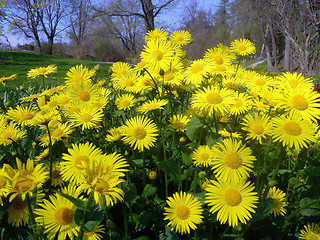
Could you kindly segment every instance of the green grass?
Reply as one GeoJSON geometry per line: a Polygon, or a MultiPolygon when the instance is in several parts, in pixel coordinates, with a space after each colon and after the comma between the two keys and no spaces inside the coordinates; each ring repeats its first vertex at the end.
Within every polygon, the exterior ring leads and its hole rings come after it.
{"type": "Polygon", "coordinates": [[[58,85],[64,82],[64,78],[68,70],[73,66],[81,64],[88,67],[88,68],[92,68],[98,64],[102,65],[101,66],[101,71],[97,72],[96,77],[99,79],[105,77],[110,66],[110,64],[94,61],[82,60],[51,55],[41,55],[33,52],[15,51],[0,51],[0,77],[5,76],[7,77],[13,74],[17,74],[19,76],[17,78],[11,81],[7,82],[7,88],[13,88],[18,87],[21,85],[26,86],[30,85],[36,86],[42,84],[42,80],[37,82],[37,80],[32,80],[26,76],[30,69],[41,67],[46,67],[51,64],[55,64],[58,68],[57,73],[51,74],[46,83],[52,85],[58,85]]]}

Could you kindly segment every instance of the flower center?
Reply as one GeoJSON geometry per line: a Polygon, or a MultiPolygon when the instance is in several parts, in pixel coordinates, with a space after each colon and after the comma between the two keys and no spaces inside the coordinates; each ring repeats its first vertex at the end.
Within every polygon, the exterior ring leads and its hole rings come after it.
{"type": "Polygon", "coordinates": [[[190,69],[193,74],[197,73],[203,69],[203,65],[201,64],[195,64],[190,68],[192,69],[190,69]]]}
{"type": "Polygon", "coordinates": [[[262,78],[257,78],[255,81],[255,83],[256,85],[261,86],[265,85],[266,81],[262,78]]]}
{"type": "Polygon", "coordinates": [[[255,134],[259,135],[263,133],[264,131],[264,127],[260,124],[255,124],[254,126],[253,124],[252,130],[255,134]]]}
{"type": "Polygon", "coordinates": [[[58,129],[53,130],[52,133],[52,137],[56,138],[62,135],[63,134],[63,130],[58,128],[58,129]]]}
{"type": "Polygon", "coordinates": [[[178,129],[182,130],[185,126],[185,124],[183,122],[179,121],[173,124],[176,129],[178,129]]]}
{"type": "Polygon", "coordinates": [[[83,80],[83,77],[80,75],[79,75],[75,77],[74,80],[77,84],[78,82],[83,80]]]}
{"type": "Polygon", "coordinates": [[[22,120],[28,120],[33,118],[34,117],[33,114],[32,114],[29,112],[25,112],[21,113],[21,116],[20,116],[22,120]]]}
{"type": "Polygon", "coordinates": [[[300,95],[296,95],[291,99],[293,100],[291,100],[294,107],[299,110],[304,110],[308,108],[308,102],[304,96],[300,95]]]}
{"type": "Polygon", "coordinates": [[[285,123],[284,128],[285,132],[290,135],[295,136],[299,136],[302,132],[302,130],[300,126],[296,122],[290,121],[292,122],[285,123]]]}
{"type": "Polygon", "coordinates": [[[86,91],[83,91],[79,93],[79,99],[86,102],[90,100],[90,93],[86,91]]]}
{"type": "Polygon", "coordinates": [[[26,208],[27,206],[27,205],[23,203],[23,202],[20,198],[19,196],[13,203],[12,206],[14,209],[21,210],[26,208]]]}
{"type": "Polygon", "coordinates": [[[55,168],[52,172],[52,179],[60,179],[61,177],[60,170],[56,169],[55,168]]]}
{"type": "Polygon", "coordinates": [[[11,132],[6,132],[3,134],[3,138],[6,140],[8,140],[11,136],[11,132]]]}
{"type": "Polygon", "coordinates": [[[312,232],[310,232],[307,237],[307,240],[319,240],[318,234],[316,234],[312,232]]]}
{"type": "Polygon", "coordinates": [[[70,102],[70,101],[69,97],[66,97],[66,96],[62,98],[60,102],[62,104],[66,104],[70,102]]]}
{"type": "Polygon", "coordinates": [[[235,108],[238,108],[242,106],[243,105],[243,101],[240,99],[238,99],[234,105],[235,108]]]}
{"type": "Polygon", "coordinates": [[[181,219],[183,220],[188,218],[190,214],[190,212],[188,208],[186,206],[182,205],[178,207],[177,206],[176,212],[177,216],[181,219]]]}
{"type": "Polygon", "coordinates": [[[158,61],[162,60],[163,58],[163,53],[159,50],[155,50],[152,54],[153,57],[158,61]]]}
{"type": "Polygon", "coordinates": [[[48,124],[48,126],[52,127],[59,123],[60,122],[56,119],[51,120],[48,124]]]}
{"type": "Polygon", "coordinates": [[[172,81],[170,80],[174,79],[174,75],[172,73],[168,73],[164,75],[164,81],[172,81]]]}
{"type": "Polygon", "coordinates": [[[104,190],[109,188],[109,185],[107,181],[100,179],[99,178],[97,182],[96,182],[94,186],[95,190],[100,191],[98,192],[103,192],[104,190]]]}
{"type": "Polygon", "coordinates": [[[33,182],[32,180],[26,177],[24,177],[20,176],[20,178],[19,176],[15,185],[14,184],[14,189],[17,191],[26,192],[30,189],[32,188],[33,182]]]}
{"type": "Polygon", "coordinates": [[[207,95],[206,99],[207,103],[212,104],[217,104],[221,103],[223,99],[222,98],[219,94],[215,93],[211,93],[207,95]]]}
{"type": "Polygon", "coordinates": [[[241,51],[246,51],[247,49],[248,48],[244,45],[239,45],[238,49],[241,51]]]}
{"type": "Polygon", "coordinates": [[[225,72],[226,70],[225,66],[221,65],[217,65],[219,66],[216,66],[216,71],[219,72],[225,72]]]}
{"type": "Polygon", "coordinates": [[[124,85],[127,86],[134,86],[134,81],[130,78],[126,78],[124,81],[124,85]]]}
{"type": "Polygon", "coordinates": [[[215,56],[214,59],[215,62],[219,65],[223,64],[223,58],[220,56],[215,56]]]}
{"type": "Polygon", "coordinates": [[[89,162],[89,158],[88,156],[80,155],[76,157],[75,161],[75,165],[77,169],[82,169],[81,165],[83,161],[85,162],[89,162]]]}
{"type": "Polygon", "coordinates": [[[154,110],[159,108],[157,104],[149,104],[146,108],[149,110],[154,110]]]}
{"type": "Polygon", "coordinates": [[[60,208],[57,210],[56,211],[54,216],[57,224],[60,225],[66,225],[70,224],[73,220],[73,211],[71,209],[64,207],[65,208],[60,208]]]}
{"type": "Polygon", "coordinates": [[[86,113],[82,115],[80,119],[82,122],[89,122],[93,119],[92,118],[91,114],[86,113]]]}
{"type": "Polygon", "coordinates": [[[200,157],[200,161],[204,162],[208,161],[208,160],[210,157],[211,156],[207,153],[205,152],[201,154],[200,157]]]}
{"type": "Polygon", "coordinates": [[[124,100],[123,99],[122,104],[123,108],[126,108],[130,106],[131,102],[132,101],[124,100]]]}
{"type": "Polygon", "coordinates": [[[50,108],[55,108],[58,104],[58,102],[54,100],[52,102],[51,100],[49,104],[48,104],[50,108]]]}
{"type": "Polygon", "coordinates": [[[239,154],[235,152],[230,152],[232,153],[227,153],[225,157],[226,165],[230,168],[235,169],[241,166],[242,162],[242,160],[239,155],[239,154]]]}
{"type": "Polygon", "coordinates": [[[133,131],[133,135],[136,139],[141,140],[145,138],[147,134],[146,130],[142,127],[136,127],[133,131]]]}
{"type": "Polygon", "coordinates": [[[176,41],[180,42],[184,41],[184,37],[180,35],[176,37],[176,41]]]}
{"type": "Polygon", "coordinates": [[[238,190],[231,188],[229,189],[225,192],[224,198],[227,204],[231,206],[236,206],[240,204],[242,200],[241,194],[240,194],[238,190]]]}
{"type": "Polygon", "coordinates": [[[38,70],[38,74],[43,74],[47,72],[46,68],[42,67],[41,66],[38,70]]]}

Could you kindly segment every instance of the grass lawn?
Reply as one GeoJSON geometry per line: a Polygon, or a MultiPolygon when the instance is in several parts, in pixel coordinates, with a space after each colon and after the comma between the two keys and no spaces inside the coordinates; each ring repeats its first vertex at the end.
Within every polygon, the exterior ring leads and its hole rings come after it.
{"type": "MultiPolygon", "coordinates": [[[[58,68],[57,73],[50,75],[50,81],[54,81],[46,84],[54,85],[58,85],[64,82],[64,78],[68,70],[73,66],[81,64],[88,67],[88,68],[92,68],[98,64],[102,65],[101,66],[101,71],[97,72],[96,77],[98,78],[102,78],[107,76],[107,72],[110,66],[110,64],[93,61],[89,61],[63,57],[52,55],[41,55],[33,52],[15,51],[0,51],[0,77],[5,76],[7,77],[15,73],[19,76],[17,78],[11,81],[7,82],[7,88],[13,88],[18,87],[21,85],[28,86],[31,81],[33,86],[38,85],[36,81],[31,79],[27,77],[27,74],[30,69],[41,67],[46,67],[51,64],[55,64],[58,68]]],[[[42,81],[39,81],[39,84],[42,84],[42,81]]],[[[1,85],[0,89],[4,89],[1,85]]]]}

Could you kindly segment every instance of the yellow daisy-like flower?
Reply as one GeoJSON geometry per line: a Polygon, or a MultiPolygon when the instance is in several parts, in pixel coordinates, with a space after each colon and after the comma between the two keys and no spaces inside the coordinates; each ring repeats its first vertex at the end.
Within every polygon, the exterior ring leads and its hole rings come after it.
{"type": "Polygon", "coordinates": [[[102,234],[106,233],[105,232],[105,227],[102,225],[100,224],[96,226],[92,231],[88,232],[84,232],[83,240],[99,240],[103,238],[102,234]]]}
{"type": "Polygon", "coordinates": [[[226,88],[221,89],[217,87],[211,86],[207,87],[209,88],[203,88],[202,90],[198,90],[193,96],[193,98],[191,102],[192,107],[197,108],[201,111],[203,110],[208,111],[208,113],[212,116],[219,114],[217,115],[225,115],[226,111],[227,113],[231,107],[236,101],[235,95],[233,91],[229,89],[224,89],[226,88]]]}
{"type": "Polygon", "coordinates": [[[97,87],[90,82],[92,81],[87,81],[85,82],[80,82],[77,84],[75,84],[69,88],[69,91],[71,100],[82,104],[89,104],[93,102],[99,101],[100,97],[99,96],[99,92],[97,87]]]}
{"type": "Polygon", "coordinates": [[[194,162],[193,163],[198,166],[199,165],[201,165],[207,167],[211,165],[212,163],[213,155],[213,151],[206,145],[202,145],[204,146],[199,146],[198,148],[194,150],[191,156],[192,160],[194,160],[194,162]]]}
{"type": "Polygon", "coordinates": [[[190,228],[194,230],[197,228],[196,224],[200,224],[203,218],[202,213],[203,212],[200,201],[191,194],[182,191],[179,193],[174,193],[172,197],[168,197],[167,204],[170,206],[164,208],[165,212],[164,213],[165,217],[164,220],[169,220],[168,226],[174,231],[176,231],[182,234],[186,234],[186,233],[190,234],[190,228]]]}
{"type": "Polygon", "coordinates": [[[293,88],[294,88],[300,85],[300,84],[312,86],[313,85],[312,80],[311,78],[306,78],[301,74],[303,73],[299,73],[293,72],[295,73],[288,72],[284,72],[286,73],[283,73],[279,76],[276,79],[280,81],[279,85],[280,85],[279,87],[284,89],[285,91],[289,86],[293,88]]]}
{"type": "Polygon", "coordinates": [[[124,94],[118,97],[117,98],[115,102],[116,105],[119,110],[124,110],[132,108],[137,101],[135,98],[135,96],[131,94],[124,94]]]}
{"type": "Polygon", "coordinates": [[[172,116],[169,121],[171,123],[170,126],[177,132],[182,132],[186,131],[186,126],[190,121],[191,120],[190,117],[182,115],[183,114],[179,114],[172,116]]]}
{"type": "Polygon", "coordinates": [[[174,70],[172,71],[167,71],[163,76],[163,83],[164,85],[173,87],[180,86],[184,78],[183,72],[182,71],[174,70]]]}
{"type": "Polygon", "coordinates": [[[262,139],[271,134],[271,130],[272,124],[269,120],[271,120],[269,116],[257,113],[255,113],[253,118],[252,114],[247,114],[244,119],[242,125],[245,125],[242,129],[248,132],[248,136],[245,140],[251,139],[255,139],[261,144],[262,139]]]}
{"type": "Polygon", "coordinates": [[[208,60],[213,62],[214,65],[224,65],[222,64],[230,65],[232,60],[232,59],[228,53],[226,52],[221,48],[215,48],[213,49],[208,49],[205,54],[204,58],[208,60]]]}
{"type": "Polygon", "coordinates": [[[10,189],[8,181],[8,177],[7,175],[4,167],[3,166],[0,170],[0,205],[3,205],[2,197],[6,197],[10,192],[10,189]]]}
{"type": "Polygon", "coordinates": [[[281,116],[273,119],[273,126],[271,130],[271,134],[275,141],[281,141],[283,146],[287,146],[295,149],[299,152],[301,148],[308,147],[306,143],[314,142],[316,141],[315,134],[315,127],[308,121],[303,119],[298,115],[291,116],[281,116]]]}
{"type": "Polygon", "coordinates": [[[0,83],[5,87],[6,86],[5,83],[7,81],[15,79],[17,76],[17,74],[14,74],[8,77],[2,76],[4,77],[0,77],[0,83]]]}
{"type": "MultiPolygon", "coordinates": [[[[39,208],[35,210],[36,218],[36,222],[44,227],[44,233],[47,233],[49,238],[52,239],[57,235],[57,240],[64,240],[68,238],[73,239],[78,235],[80,228],[75,222],[74,218],[75,212],[77,208],[74,204],[67,199],[58,194],[54,194],[49,196],[49,200],[44,199],[44,202],[39,204],[39,208]]],[[[79,194],[71,193],[71,188],[65,193],[78,199],[79,194]]],[[[76,190],[72,190],[74,192],[76,190]]]]}
{"type": "Polygon", "coordinates": [[[145,38],[145,42],[151,41],[153,40],[157,40],[166,41],[168,37],[168,33],[162,29],[160,29],[156,28],[156,29],[148,31],[146,34],[145,38]]]}
{"type": "Polygon", "coordinates": [[[112,72],[111,77],[113,80],[117,78],[123,77],[125,75],[129,74],[133,71],[131,66],[127,63],[123,62],[116,62],[111,66],[111,70],[112,72]]]}
{"type": "Polygon", "coordinates": [[[310,225],[309,222],[307,226],[306,224],[304,227],[305,228],[300,231],[300,239],[311,240],[319,240],[320,238],[320,228],[319,224],[311,223],[310,225]]]}
{"type": "Polygon", "coordinates": [[[102,120],[103,114],[102,110],[99,110],[96,108],[88,106],[86,106],[77,112],[73,114],[72,119],[72,120],[76,127],[77,126],[81,126],[82,130],[86,129],[90,129],[99,127],[99,124],[102,120]]]}
{"type": "Polygon", "coordinates": [[[282,190],[278,189],[275,187],[274,187],[270,189],[267,195],[267,198],[269,198],[273,199],[274,203],[274,205],[272,209],[271,208],[271,213],[274,214],[275,218],[278,215],[282,215],[283,217],[286,213],[286,209],[284,207],[288,206],[285,198],[285,194],[282,190]]]}
{"type": "Polygon", "coordinates": [[[18,106],[14,109],[10,108],[7,112],[7,118],[12,120],[14,121],[23,127],[33,125],[33,120],[37,111],[31,106],[18,106]]]}
{"type": "Polygon", "coordinates": [[[28,72],[27,76],[31,78],[35,78],[39,76],[41,76],[48,77],[46,76],[57,71],[57,67],[54,65],[50,65],[46,67],[41,67],[33,69],[32,69],[28,72]]]}
{"type": "Polygon", "coordinates": [[[185,73],[185,83],[188,84],[200,85],[204,79],[204,78],[208,76],[208,74],[212,72],[213,68],[212,64],[210,62],[203,59],[197,59],[199,60],[194,60],[186,70],[185,73]]]}
{"type": "Polygon", "coordinates": [[[171,36],[170,34],[169,41],[172,42],[174,44],[182,46],[182,45],[186,45],[190,43],[191,41],[191,35],[188,31],[182,30],[178,31],[174,31],[171,36]]]}
{"type": "Polygon", "coordinates": [[[234,74],[235,72],[234,67],[232,65],[222,64],[220,65],[214,65],[212,69],[212,75],[213,75],[230,76],[234,74]]]}
{"type": "Polygon", "coordinates": [[[57,125],[51,128],[49,128],[50,130],[50,136],[49,136],[48,132],[47,132],[40,137],[40,142],[41,146],[49,146],[50,142],[50,138],[51,138],[51,143],[53,144],[58,141],[62,140],[62,139],[67,137],[71,134],[73,130],[72,129],[73,126],[68,123],[57,123],[57,125]]]}
{"type": "Polygon", "coordinates": [[[145,103],[140,107],[136,110],[139,112],[144,114],[157,109],[163,109],[163,105],[164,107],[168,102],[167,100],[161,99],[163,100],[153,99],[155,100],[151,100],[145,103]]]}
{"type": "Polygon", "coordinates": [[[82,144],[81,143],[77,145],[72,143],[72,148],[68,148],[68,153],[64,153],[62,157],[63,161],[61,163],[61,172],[63,180],[72,182],[76,184],[79,184],[83,182],[83,177],[84,164],[89,164],[95,161],[99,161],[100,158],[103,158],[103,154],[101,150],[95,147],[92,143],[88,143],[82,144]]]}
{"type": "Polygon", "coordinates": [[[238,39],[240,40],[235,40],[231,42],[230,46],[230,50],[234,52],[239,55],[243,56],[247,56],[247,55],[255,53],[256,48],[255,47],[253,43],[250,40],[246,39],[238,39]]]}
{"type": "Polygon", "coordinates": [[[233,138],[240,139],[241,137],[241,135],[239,133],[235,132],[230,132],[225,129],[221,129],[223,130],[219,130],[218,133],[222,136],[226,138],[233,138]]]}
{"type": "Polygon", "coordinates": [[[146,148],[146,149],[150,149],[150,147],[154,146],[154,142],[156,141],[156,136],[158,136],[157,131],[157,127],[151,120],[146,117],[140,116],[136,116],[136,117],[126,120],[126,124],[123,128],[123,141],[141,152],[146,148]]]}
{"type": "Polygon", "coordinates": [[[28,223],[29,215],[28,209],[26,204],[22,201],[20,197],[17,197],[12,203],[10,207],[9,207],[7,211],[8,213],[8,223],[15,227],[24,226],[28,223]]]}
{"type": "Polygon", "coordinates": [[[105,139],[106,139],[106,141],[110,142],[119,141],[121,138],[123,134],[123,132],[122,127],[120,127],[114,128],[116,127],[109,129],[105,139]]]}
{"type": "Polygon", "coordinates": [[[93,76],[95,73],[95,71],[94,70],[90,70],[86,67],[85,67],[81,64],[82,65],[77,65],[74,67],[70,68],[68,72],[66,73],[67,77],[65,77],[66,81],[65,82],[67,86],[73,85],[82,82],[90,81],[93,76]]]}
{"type": "Polygon", "coordinates": [[[105,200],[107,206],[113,206],[118,200],[123,201],[124,194],[123,190],[116,186],[125,181],[126,180],[119,178],[124,175],[123,171],[128,171],[122,168],[129,166],[119,154],[112,154],[111,157],[114,161],[108,164],[108,161],[105,165],[103,158],[100,162],[93,162],[88,164],[84,164],[85,167],[84,180],[80,187],[81,190],[89,192],[94,191],[94,198],[96,203],[102,208],[104,200],[105,200]],[[117,162],[120,162],[119,167],[117,163],[117,162]],[[115,169],[112,168],[115,167],[115,169]]]}
{"type": "Polygon", "coordinates": [[[304,84],[300,84],[296,87],[287,89],[283,94],[279,96],[279,104],[283,106],[286,111],[290,114],[296,114],[300,115],[303,119],[313,121],[317,121],[320,117],[320,95],[317,91],[313,91],[313,87],[310,87],[310,85],[304,84]]]}
{"type": "Polygon", "coordinates": [[[220,143],[215,144],[212,149],[213,153],[212,168],[217,177],[221,178],[225,182],[236,182],[245,177],[249,177],[249,172],[251,172],[253,167],[253,163],[256,159],[252,153],[251,149],[245,146],[241,146],[241,142],[235,139],[230,138],[222,140],[222,144],[220,143]]]}
{"type": "Polygon", "coordinates": [[[21,162],[19,159],[16,159],[17,169],[13,169],[10,165],[6,164],[4,166],[6,173],[8,176],[10,192],[11,194],[9,200],[10,202],[16,197],[20,196],[24,202],[28,193],[32,197],[34,189],[40,188],[43,184],[48,178],[48,172],[43,164],[38,164],[34,167],[34,160],[28,159],[26,164],[21,162]]]}
{"type": "Polygon", "coordinates": [[[246,85],[250,92],[262,92],[267,89],[271,86],[274,86],[273,78],[259,74],[255,74],[257,75],[254,75],[252,80],[247,82],[246,81],[246,85]]]}
{"type": "Polygon", "coordinates": [[[251,217],[251,213],[255,212],[256,205],[258,202],[257,192],[253,192],[254,186],[250,184],[250,182],[241,181],[236,183],[228,183],[218,180],[220,181],[211,181],[205,189],[206,193],[206,203],[211,207],[209,211],[213,213],[217,212],[217,220],[222,224],[228,222],[229,226],[235,227],[234,226],[238,225],[239,221],[245,224],[251,217]]]}
{"type": "Polygon", "coordinates": [[[237,90],[242,86],[244,85],[241,81],[239,77],[229,76],[224,76],[222,80],[222,84],[224,88],[232,89],[233,90],[237,90]]]}
{"type": "Polygon", "coordinates": [[[141,59],[147,62],[149,67],[153,70],[155,71],[159,71],[160,69],[164,69],[169,66],[171,61],[173,61],[174,51],[172,48],[171,43],[167,42],[168,41],[155,40],[151,40],[147,42],[147,43],[144,47],[143,51],[141,53],[141,59]]]}
{"type": "Polygon", "coordinates": [[[62,176],[61,170],[61,166],[59,162],[54,162],[52,168],[52,173],[51,184],[56,187],[57,186],[58,186],[62,187],[65,182],[63,181],[62,176]]]}
{"type": "Polygon", "coordinates": [[[5,145],[3,146],[10,145],[13,141],[15,142],[22,139],[26,136],[26,131],[24,130],[20,130],[18,126],[15,123],[11,122],[8,124],[3,125],[3,128],[0,129],[0,145],[5,145]]]}
{"type": "Polygon", "coordinates": [[[154,87],[154,81],[152,79],[153,78],[156,82],[156,79],[159,77],[154,74],[151,73],[151,76],[149,74],[145,73],[145,74],[138,77],[137,80],[137,90],[141,92],[147,92],[153,89],[154,87]],[[152,78],[151,77],[152,76],[152,78]]]}
{"type": "Polygon", "coordinates": [[[246,112],[252,107],[253,103],[252,99],[248,94],[244,93],[242,93],[236,92],[235,95],[236,102],[231,106],[230,111],[231,115],[240,115],[246,112]]]}
{"type": "Polygon", "coordinates": [[[124,90],[129,92],[136,93],[141,89],[139,89],[138,80],[138,73],[132,71],[118,78],[113,79],[113,85],[115,89],[120,90],[124,90]]]}

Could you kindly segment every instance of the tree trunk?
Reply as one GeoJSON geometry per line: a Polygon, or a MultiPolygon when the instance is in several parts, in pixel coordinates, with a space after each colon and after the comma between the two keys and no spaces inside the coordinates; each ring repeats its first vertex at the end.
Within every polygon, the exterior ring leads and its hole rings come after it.
{"type": "Polygon", "coordinates": [[[49,55],[53,55],[53,38],[51,37],[49,38],[48,39],[48,53],[49,55]]]}
{"type": "Polygon", "coordinates": [[[270,48],[268,44],[265,44],[265,48],[267,59],[267,67],[268,71],[272,71],[273,70],[273,66],[271,56],[270,48]]]}
{"type": "Polygon", "coordinates": [[[285,45],[284,62],[284,70],[288,71],[292,71],[291,56],[291,45],[290,41],[286,36],[285,45]]]}
{"type": "Polygon", "coordinates": [[[39,38],[35,38],[36,44],[37,53],[42,54],[42,50],[41,43],[39,38]]]}
{"type": "Polygon", "coordinates": [[[274,60],[274,65],[273,70],[274,72],[278,72],[278,65],[277,52],[277,48],[276,41],[273,31],[273,24],[271,24],[270,29],[269,27],[271,39],[272,45],[272,53],[274,60]]]}
{"type": "Polygon", "coordinates": [[[144,19],[147,31],[154,30],[154,5],[153,5],[151,0],[140,0],[142,5],[142,9],[144,13],[144,19]]]}

